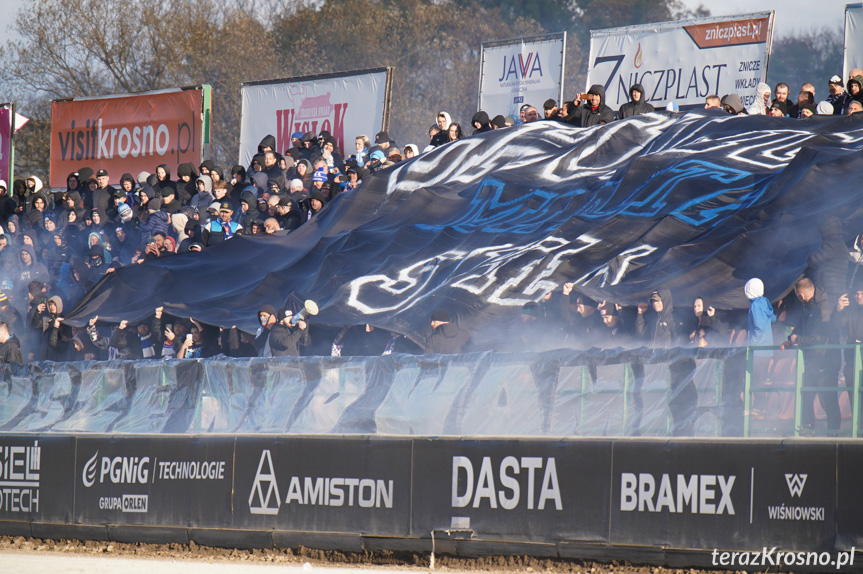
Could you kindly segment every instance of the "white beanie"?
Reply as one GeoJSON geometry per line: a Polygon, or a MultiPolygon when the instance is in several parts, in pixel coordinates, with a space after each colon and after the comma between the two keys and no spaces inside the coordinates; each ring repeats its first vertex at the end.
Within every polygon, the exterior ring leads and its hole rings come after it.
{"type": "Polygon", "coordinates": [[[753,278],[746,282],[744,288],[744,292],[746,296],[749,300],[753,300],[764,295],[764,286],[762,281],[758,278],[753,278]]]}

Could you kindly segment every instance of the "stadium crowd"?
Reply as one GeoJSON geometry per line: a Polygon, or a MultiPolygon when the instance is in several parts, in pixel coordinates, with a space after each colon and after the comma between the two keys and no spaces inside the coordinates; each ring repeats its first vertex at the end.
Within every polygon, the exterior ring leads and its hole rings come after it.
{"type": "MultiPolygon", "coordinates": [[[[288,234],[316,215],[336,195],[358,187],[367,174],[473,134],[536,121],[557,121],[584,128],[654,111],[640,85],[631,86],[630,100],[615,112],[606,104],[603,86],[595,85],[572,101],[543,103],[543,118],[532,104],[522,106],[518,119],[477,111],[468,127],[453,121],[448,112],[437,113],[427,146],[398,146],[386,132],[355,137],[353,154],[343,158],[330,133],[292,133],[291,147],[278,153],[273,135],[263,138],[249,166],[236,165],[227,170],[208,159],[197,166],[187,163],[178,166],[158,165],[153,173],[123,174],[117,187],[109,185],[110,173],[96,165],[68,174],[66,190],[50,192],[35,175],[8,185],[0,179],[0,362],[134,358],[146,359],[210,357],[221,353],[233,357],[299,355],[306,352],[353,355],[377,355],[395,352],[458,353],[476,348],[447,309],[439,309],[430,317],[428,341],[420,348],[399,335],[368,326],[349,326],[311,347],[308,323],[290,308],[264,304],[257,315],[261,326],[256,334],[201,324],[192,318],[163,316],[161,307],[140,324],[98,325],[96,316],[85,329],[63,325],[63,311],[76,303],[106,274],[121,266],[202,250],[242,234],[288,234]]],[[[702,297],[675,307],[672,293],[658,285],[651,299],[633,308],[590,300],[574,292],[572,283],[523,308],[510,336],[502,338],[497,350],[539,350],[556,347],[587,348],[758,345],[805,345],[863,341],[863,276],[854,281],[862,243],[845,246],[840,222],[833,217],[821,226],[825,244],[810,260],[810,269],[787,297],[773,304],[766,299],[762,282],[754,277],[745,287],[752,306],[748,313],[719,312],[702,297]]],[[[795,103],[786,84],[758,85],[754,103],[746,109],[736,94],[706,97],[705,113],[805,118],[818,114],[851,114],[863,111],[863,70],[854,69],[845,83],[837,75],[828,80],[829,97],[817,104],[814,84],[802,85],[795,103]]],[[[806,369],[812,386],[837,385],[843,360],[836,352],[806,351],[806,369]]],[[[836,392],[821,398],[832,428],[839,428],[836,392]]],[[[690,366],[682,366],[682,401],[689,404],[685,379],[690,366]]],[[[756,369],[766,368],[756,352],[756,369]]],[[[676,114],[677,106],[671,103],[665,111],[676,114]]]]}

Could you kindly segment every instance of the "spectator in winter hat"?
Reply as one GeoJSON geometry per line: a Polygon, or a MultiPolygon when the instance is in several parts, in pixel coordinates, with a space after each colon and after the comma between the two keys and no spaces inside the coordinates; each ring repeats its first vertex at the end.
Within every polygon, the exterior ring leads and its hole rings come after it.
{"type": "Polygon", "coordinates": [[[773,117],[785,117],[787,114],[787,109],[785,101],[775,101],[771,106],[770,110],[769,115],[773,117]]]}
{"type": "MultiPolygon", "coordinates": [[[[829,79],[828,87],[830,94],[825,101],[832,105],[832,115],[845,115],[850,104],[853,98],[845,89],[845,85],[840,76],[834,75],[829,79]]],[[[819,108],[822,106],[819,103],[819,108]]],[[[819,115],[822,113],[819,110],[819,115]]]]}
{"type": "Polygon", "coordinates": [[[227,240],[243,233],[243,229],[240,224],[232,220],[233,208],[229,202],[224,202],[220,205],[218,219],[210,221],[204,229],[202,233],[202,244],[207,247],[219,242],[227,240]]]}
{"type": "Polygon", "coordinates": [[[417,146],[413,144],[408,144],[404,149],[404,155],[405,159],[410,159],[419,155],[419,151],[417,146]]]}
{"type": "Polygon", "coordinates": [[[835,115],[835,108],[830,102],[826,101],[821,101],[823,102],[819,102],[816,108],[816,115],[835,115]]]}

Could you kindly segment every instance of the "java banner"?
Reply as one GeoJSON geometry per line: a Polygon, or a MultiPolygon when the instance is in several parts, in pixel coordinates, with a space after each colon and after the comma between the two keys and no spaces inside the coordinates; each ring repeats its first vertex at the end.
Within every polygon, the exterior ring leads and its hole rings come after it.
{"type": "Polygon", "coordinates": [[[240,140],[239,163],[244,166],[249,165],[262,139],[268,135],[276,136],[276,153],[282,154],[291,147],[291,134],[298,131],[302,133],[328,131],[335,138],[337,149],[345,158],[355,153],[355,137],[362,134],[374,141],[376,132],[387,129],[392,82],[393,67],[377,69],[246,83],[242,85],[242,114],[240,140]]]}
{"type": "Polygon", "coordinates": [[[142,171],[153,173],[159,164],[168,164],[173,174],[180,163],[190,162],[197,166],[203,159],[203,142],[210,142],[203,125],[205,89],[179,89],[175,90],[127,95],[52,101],[52,112],[50,171],[50,186],[55,189],[65,187],[68,174],[86,166],[94,170],[107,169],[111,184],[117,184],[124,173],[136,174],[142,171]]]}
{"type": "Polygon", "coordinates": [[[517,119],[522,104],[532,104],[542,112],[542,103],[550,98],[560,102],[562,98],[562,88],[564,80],[564,58],[566,46],[566,32],[554,34],[483,43],[480,71],[479,94],[479,109],[486,111],[491,118],[497,115],[510,115],[517,119]]]}
{"type": "Polygon", "coordinates": [[[663,108],[672,101],[681,106],[703,104],[708,95],[738,94],[746,107],[753,104],[757,83],[765,81],[772,36],[773,11],[759,13],[634,26],[592,31],[587,85],[600,84],[606,88],[606,104],[615,109],[629,101],[629,88],[639,83],[645,88],[645,100],[658,108],[663,108]]]}

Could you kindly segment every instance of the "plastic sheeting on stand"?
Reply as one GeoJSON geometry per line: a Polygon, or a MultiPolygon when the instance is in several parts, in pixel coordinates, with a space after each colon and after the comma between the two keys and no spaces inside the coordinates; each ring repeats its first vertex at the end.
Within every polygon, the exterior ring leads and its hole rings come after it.
{"type": "Polygon", "coordinates": [[[521,436],[740,436],[742,429],[743,348],[711,349],[549,351],[542,353],[505,354],[489,353],[443,356],[326,357],[134,361],[23,364],[0,366],[0,432],[123,433],[254,433],[521,436]]]}

